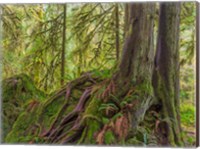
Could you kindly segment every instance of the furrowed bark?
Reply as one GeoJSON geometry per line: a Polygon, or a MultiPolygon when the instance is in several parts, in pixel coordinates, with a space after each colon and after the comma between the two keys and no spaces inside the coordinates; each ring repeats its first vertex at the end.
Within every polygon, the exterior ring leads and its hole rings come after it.
{"type": "Polygon", "coordinates": [[[132,131],[136,129],[140,121],[142,121],[146,111],[154,102],[153,94],[151,85],[151,81],[153,69],[153,20],[155,12],[155,4],[151,3],[134,3],[127,6],[130,8],[129,21],[130,21],[129,30],[127,33],[127,37],[124,45],[123,50],[122,60],[119,66],[119,73],[117,78],[118,84],[117,86],[123,91],[126,92],[132,86],[138,86],[143,85],[148,88],[141,94],[135,93],[139,96],[138,99],[137,106],[131,110],[132,120],[132,131]]]}
{"type": "Polygon", "coordinates": [[[155,63],[156,64],[153,78],[153,82],[156,96],[160,103],[162,103],[163,113],[163,120],[167,123],[166,130],[168,134],[165,139],[166,141],[161,144],[168,145],[182,145],[180,122],[179,99],[179,53],[178,49],[179,35],[179,23],[180,7],[180,3],[161,3],[160,6],[159,29],[157,45],[157,49],[155,63]]]}

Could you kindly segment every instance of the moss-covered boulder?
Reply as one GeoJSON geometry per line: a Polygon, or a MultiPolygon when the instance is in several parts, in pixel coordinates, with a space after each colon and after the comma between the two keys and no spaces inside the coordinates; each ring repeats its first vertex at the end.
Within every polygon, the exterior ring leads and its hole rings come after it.
{"type": "Polygon", "coordinates": [[[3,125],[2,129],[3,129],[2,133],[3,143],[6,136],[11,130],[16,120],[20,113],[24,111],[26,103],[30,102],[31,100],[35,100],[39,102],[45,100],[46,96],[45,93],[44,93],[36,88],[31,78],[25,74],[20,74],[6,79],[2,81],[2,111],[3,111],[2,115],[3,125]]]}
{"type": "MultiPolygon", "coordinates": [[[[91,84],[87,81],[88,77],[84,76],[79,79],[76,80],[71,82],[49,96],[45,98],[39,97],[41,96],[36,97],[30,93],[35,93],[35,95],[40,94],[33,91],[29,91],[30,94],[26,95],[29,96],[24,104],[22,112],[19,115],[17,119],[12,127],[12,129],[5,138],[5,143],[46,143],[44,139],[46,137],[41,137],[49,130],[55,129],[60,123],[64,117],[74,109],[79,100],[78,100],[82,94],[82,90],[81,87],[86,88],[84,87],[89,85],[91,84]],[[78,88],[75,87],[80,87],[78,88]]],[[[7,124],[5,123],[5,125],[9,125],[7,124]]]]}

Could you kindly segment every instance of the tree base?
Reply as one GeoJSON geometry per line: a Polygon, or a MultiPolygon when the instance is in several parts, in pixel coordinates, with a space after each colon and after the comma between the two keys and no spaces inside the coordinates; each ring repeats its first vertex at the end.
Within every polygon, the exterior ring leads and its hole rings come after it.
{"type": "Polygon", "coordinates": [[[154,104],[155,102],[149,93],[152,93],[147,90],[141,93],[141,88],[149,85],[141,82],[141,83],[134,86],[130,86],[129,90],[123,96],[119,96],[116,85],[113,79],[103,79],[100,77],[95,76],[90,73],[87,73],[66,85],[45,101],[39,100],[33,100],[29,101],[25,109],[18,117],[13,126],[11,131],[7,135],[5,141],[7,143],[22,143],[57,144],[85,144],[114,145],[154,146],[169,145],[169,142],[166,142],[166,131],[165,124],[161,119],[160,113],[162,108],[159,104],[154,104]],[[147,100],[140,100],[144,98],[147,100]],[[149,100],[146,99],[148,96],[149,100]]]}

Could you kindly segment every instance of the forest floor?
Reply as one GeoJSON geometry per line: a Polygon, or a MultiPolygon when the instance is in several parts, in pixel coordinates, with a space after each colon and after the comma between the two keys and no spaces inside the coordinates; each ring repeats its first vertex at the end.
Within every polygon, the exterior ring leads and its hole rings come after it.
{"type": "Polygon", "coordinates": [[[181,124],[183,132],[183,137],[186,144],[186,146],[191,146],[195,145],[196,137],[195,116],[195,105],[193,103],[189,102],[186,102],[186,101],[182,103],[180,107],[181,113],[181,124]]]}
{"type": "MultiPolygon", "coordinates": [[[[3,95],[6,97],[5,95],[9,95],[9,99],[9,106],[12,102],[13,100],[14,104],[13,102],[14,106],[17,99],[24,99],[24,101],[28,100],[28,103],[30,103],[29,99],[33,99],[37,98],[39,97],[35,97],[39,95],[45,99],[45,95],[41,94],[41,92],[34,87],[34,83],[28,79],[29,77],[25,75],[21,75],[24,77],[19,77],[18,75],[18,80],[12,78],[7,80],[5,84],[6,85],[7,84],[8,85],[6,89],[4,86],[5,91],[10,91],[3,95]],[[22,98],[18,98],[13,92],[11,92],[16,86],[15,87],[15,82],[18,82],[19,84],[18,90],[21,91],[18,95],[22,98]],[[25,90],[28,93],[25,95],[23,95],[25,90]],[[22,78],[21,82],[20,79],[20,78],[22,78]]],[[[185,144],[185,146],[190,147],[195,145],[196,132],[195,131],[195,106],[194,102],[191,102],[191,98],[190,100],[183,100],[183,101],[180,106],[181,116],[181,123],[183,132],[183,136],[185,144]]],[[[4,105],[7,107],[6,100],[4,99],[8,99],[8,97],[3,99],[5,100],[5,101],[4,105]]],[[[7,117],[13,116],[15,117],[16,116],[11,114],[13,113],[10,113],[10,116],[8,114],[7,117]]],[[[15,131],[13,131],[15,135],[13,136],[17,135],[17,136],[19,135],[15,133],[15,131]]],[[[5,108],[7,112],[8,111],[9,112],[8,108],[5,108]]],[[[60,102],[59,103],[58,109],[62,104],[59,104],[60,102]]],[[[19,131],[18,127],[16,127],[17,129],[16,131],[19,131]]],[[[24,118],[27,119],[26,115],[24,118]]],[[[11,121],[10,123],[15,123],[11,121]]],[[[35,102],[31,100],[32,101],[31,103],[35,102]]],[[[21,131],[24,132],[24,129],[21,131]]],[[[13,112],[13,109],[9,109],[12,110],[13,112]]],[[[21,104],[24,105],[24,103],[21,104]]],[[[54,104],[53,104],[54,106],[56,105],[54,104]]],[[[15,110],[14,110],[14,111],[18,112],[15,110]]],[[[28,115],[30,114],[28,113],[27,113],[28,115]]]]}

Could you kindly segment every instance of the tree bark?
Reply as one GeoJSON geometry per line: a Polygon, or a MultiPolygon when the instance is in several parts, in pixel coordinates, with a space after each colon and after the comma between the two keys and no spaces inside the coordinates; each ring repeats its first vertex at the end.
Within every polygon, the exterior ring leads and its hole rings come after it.
{"type": "Polygon", "coordinates": [[[179,23],[180,7],[180,3],[160,3],[159,29],[157,47],[155,62],[155,69],[153,78],[153,82],[156,96],[158,100],[162,104],[163,114],[163,121],[167,124],[166,128],[167,136],[163,136],[167,141],[161,143],[167,145],[181,145],[182,143],[181,137],[180,135],[181,131],[180,124],[179,98],[179,51],[178,47],[179,39],[179,23]]]}
{"type": "MultiPolygon", "coordinates": [[[[118,95],[115,96],[123,97],[133,86],[142,92],[133,91],[132,96],[138,96],[134,100],[135,103],[137,103],[130,111],[131,119],[130,117],[131,127],[131,132],[135,133],[139,124],[143,119],[146,112],[149,108],[155,101],[153,97],[153,89],[151,83],[152,74],[153,70],[153,58],[154,54],[153,47],[153,28],[154,22],[153,20],[155,12],[155,4],[151,3],[132,3],[134,4],[129,4],[130,12],[128,15],[130,24],[129,23],[129,28],[126,36],[127,36],[124,44],[121,62],[119,66],[119,71],[116,77],[118,90],[118,95]]],[[[125,98],[121,98],[122,102],[125,98]]]]}
{"type": "Polygon", "coordinates": [[[132,82],[136,83],[137,82],[141,82],[147,80],[151,80],[152,73],[153,69],[153,16],[155,12],[155,5],[150,3],[143,4],[141,3],[136,3],[134,4],[130,4],[130,11],[129,18],[130,22],[128,31],[126,39],[124,44],[121,62],[119,66],[119,74],[118,78],[119,82],[122,80],[122,84],[123,86],[124,82],[128,84],[132,82]]]}

